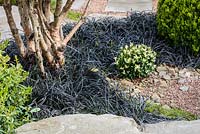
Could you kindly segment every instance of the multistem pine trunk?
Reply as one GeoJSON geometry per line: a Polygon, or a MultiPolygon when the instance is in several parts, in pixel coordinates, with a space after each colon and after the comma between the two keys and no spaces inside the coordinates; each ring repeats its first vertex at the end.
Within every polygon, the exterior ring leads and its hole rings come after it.
{"type": "Polygon", "coordinates": [[[13,2],[13,0],[0,0],[0,5],[3,5],[7,18],[11,31],[18,47],[20,51],[21,56],[25,58],[26,57],[34,53],[38,60],[38,64],[43,75],[45,75],[44,60],[45,60],[54,68],[61,68],[65,61],[64,54],[64,49],[69,41],[75,33],[84,22],[85,18],[86,10],[89,4],[90,0],[86,3],[86,7],[81,18],[74,27],[64,39],[62,31],[62,23],[75,0],[69,0],[63,5],[62,0],[56,0],[56,8],[54,14],[54,19],[52,22],[50,18],[51,12],[50,8],[51,0],[17,0],[13,2]],[[14,4],[18,6],[19,12],[21,19],[21,24],[25,34],[27,41],[26,47],[20,36],[13,17],[12,12],[12,5],[14,4]]]}

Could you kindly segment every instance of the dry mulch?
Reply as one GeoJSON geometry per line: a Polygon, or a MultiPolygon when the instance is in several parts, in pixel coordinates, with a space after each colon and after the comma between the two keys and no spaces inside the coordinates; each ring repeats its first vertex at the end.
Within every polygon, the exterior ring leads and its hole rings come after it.
{"type": "MultiPolygon", "coordinates": [[[[178,83],[177,80],[172,80],[168,81],[168,86],[164,91],[160,92],[160,90],[155,90],[159,88],[160,84],[155,84],[152,80],[156,78],[159,79],[163,79],[158,77],[158,75],[151,75],[150,77],[140,80],[136,80],[132,81],[132,83],[141,85],[141,83],[145,84],[145,88],[144,86],[141,91],[140,89],[141,94],[151,96],[156,93],[160,98],[160,103],[162,104],[166,104],[170,106],[180,108],[190,112],[197,115],[200,115],[200,79],[196,80],[192,78],[188,78],[184,85],[186,85],[190,87],[188,91],[182,91],[179,89],[182,84],[178,83]]],[[[127,16],[128,13],[114,12],[106,12],[105,10],[108,0],[91,0],[90,6],[88,10],[88,14],[90,14],[94,13],[112,15],[127,16]]],[[[153,0],[153,11],[156,12],[157,8],[158,0],[153,0]]]]}
{"type": "Polygon", "coordinates": [[[200,80],[194,80],[188,79],[188,81],[184,82],[191,88],[186,92],[179,90],[180,84],[176,84],[178,83],[175,81],[171,81],[169,87],[165,93],[164,92],[162,99],[161,97],[161,102],[162,104],[166,104],[173,107],[177,107],[185,110],[197,115],[200,115],[200,80]]]}

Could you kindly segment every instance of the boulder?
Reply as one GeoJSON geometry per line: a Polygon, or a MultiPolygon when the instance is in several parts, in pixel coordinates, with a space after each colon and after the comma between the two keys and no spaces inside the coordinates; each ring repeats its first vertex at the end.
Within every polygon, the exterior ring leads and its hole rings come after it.
{"type": "Polygon", "coordinates": [[[195,120],[197,121],[177,121],[163,122],[155,124],[149,124],[145,125],[144,133],[145,131],[145,133],[160,134],[200,134],[200,120],[195,120]]]}
{"type": "Polygon", "coordinates": [[[102,115],[82,114],[76,114],[74,115],[66,115],[55,117],[50,118],[38,121],[39,122],[33,122],[22,126],[17,129],[16,130],[16,134],[141,134],[141,133],[138,128],[138,126],[134,120],[130,118],[116,116],[114,115],[102,115]]]}
{"type": "Polygon", "coordinates": [[[27,124],[24,125],[16,129],[16,134],[200,134],[200,120],[192,121],[178,121],[162,122],[154,124],[146,124],[142,127],[137,125],[137,123],[131,118],[123,117],[112,115],[107,114],[103,115],[81,114],[76,114],[72,115],[66,115],[55,117],[50,118],[27,124]]]}

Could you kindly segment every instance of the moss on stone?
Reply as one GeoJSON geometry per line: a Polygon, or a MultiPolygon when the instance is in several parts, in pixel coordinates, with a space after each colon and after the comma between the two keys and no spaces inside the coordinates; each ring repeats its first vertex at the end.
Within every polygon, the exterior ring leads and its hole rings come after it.
{"type": "Polygon", "coordinates": [[[180,118],[186,120],[196,120],[197,118],[197,116],[191,113],[178,108],[169,108],[171,107],[162,106],[161,104],[157,103],[149,103],[148,101],[147,106],[145,109],[146,112],[153,113],[159,115],[163,115],[161,116],[167,117],[173,119],[179,118],[180,120],[180,118]]]}

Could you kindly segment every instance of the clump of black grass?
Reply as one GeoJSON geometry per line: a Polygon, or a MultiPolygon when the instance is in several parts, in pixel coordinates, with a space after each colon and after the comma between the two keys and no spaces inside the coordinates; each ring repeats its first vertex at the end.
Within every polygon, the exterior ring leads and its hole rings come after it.
{"type": "Polygon", "coordinates": [[[38,75],[38,71],[31,71],[29,79],[25,82],[33,87],[33,92],[32,96],[33,100],[32,105],[36,106],[41,108],[41,111],[36,114],[35,113],[35,117],[40,119],[48,117],[55,116],[62,114],[90,113],[95,114],[113,114],[127,117],[131,117],[135,119],[139,124],[146,122],[147,123],[152,123],[169,119],[151,114],[147,114],[144,109],[145,109],[147,99],[139,95],[135,97],[131,96],[130,93],[125,92],[115,83],[109,83],[106,79],[108,75],[104,70],[106,66],[102,66],[102,62],[99,57],[97,52],[95,52],[92,48],[85,46],[80,46],[76,48],[72,46],[67,46],[65,54],[66,62],[63,68],[59,70],[52,72],[47,70],[47,79],[41,79],[38,75]]]}
{"type": "Polygon", "coordinates": [[[79,50],[75,50],[68,47],[66,51],[66,63],[64,67],[56,73],[48,72],[46,79],[42,79],[38,77],[37,72],[31,71],[30,77],[27,81],[28,84],[33,86],[33,92],[32,96],[34,100],[33,103],[36,106],[40,107],[42,109],[35,117],[42,118],[64,114],[87,113],[100,114],[104,114],[108,113],[122,116],[133,117],[137,121],[141,123],[145,120],[145,115],[144,111],[146,99],[140,96],[135,98],[128,95],[123,92],[117,85],[113,86],[106,80],[106,76],[99,70],[94,72],[94,68],[97,69],[95,65],[97,63],[94,61],[88,61],[87,57],[87,53],[81,52],[79,50]]]}
{"type": "Polygon", "coordinates": [[[147,98],[145,98],[139,95],[135,97],[131,96],[131,92],[126,92],[117,85],[117,83],[109,83],[104,75],[100,71],[94,72],[87,66],[81,68],[76,65],[71,65],[67,64],[56,76],[51,73],[47,73],[47,79],[41,79],[39,76],[36,80],[29,78],[26,82],[34,87],[32,97],[33,99],[32,106],[36,106],[41,108],[41,111],[35,114],[35,117],[39,119],[65,114],[89,113],[96,114],[111,114],[128,117],[134,118],[138,124],[147,123],[153,123],[166,120],[170,120],[169,119],[151,114],[145,112],[146,102],[147,98]]]}

